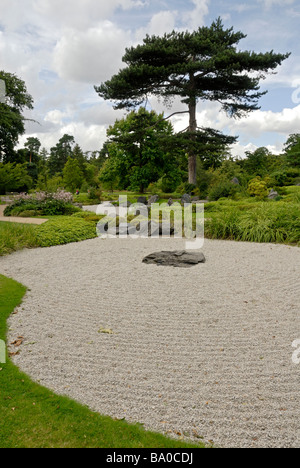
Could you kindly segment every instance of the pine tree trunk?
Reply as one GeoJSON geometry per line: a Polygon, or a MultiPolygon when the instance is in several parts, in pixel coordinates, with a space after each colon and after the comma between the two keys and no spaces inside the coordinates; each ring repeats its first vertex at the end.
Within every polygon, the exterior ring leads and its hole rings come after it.
{"type": "MultiPolygon", "coordinates": [[[[195,185],[196,185],[196,155],[195,151],[193,147],[189,150],[188,159],[189,183],[195,185]]],[[[190,117],[189,128],[189,132],[196,133],[197,129],[196,110],[196,99],[192,99],[192,100],[189,104],[189,113],[190,117]]],[[[191,135],[192,142],[195,138],[195,136],[191,135]]]]}

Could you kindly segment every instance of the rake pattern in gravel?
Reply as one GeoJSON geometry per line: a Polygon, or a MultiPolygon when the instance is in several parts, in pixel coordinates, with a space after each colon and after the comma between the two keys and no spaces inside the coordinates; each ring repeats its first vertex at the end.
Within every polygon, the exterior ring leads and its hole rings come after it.
{"type": "Polygon", "coordinates": [[[148,254],[161,250],[179,250],[185,247],[181,239],[106,239],[95,239],[77,244],[20,252],[1,259],[0,273],[13,278],[30,288],[22,305],[10,319],[9,343],[19,336],[25,337],[14,362],[36,381],[58,393],[65,394],[99,412],[115,418],[143,424],[145,428],[176,437],[185,437],[212,443],[222,447],[300,447],[299,365],[292,363],[293,341],[300,338],[299,289],[300,248],[280,245],[240,243],[206,240],[202,250],[207,261],[190,269],[181,269],[142,264],[142,259],[148,254]]]}

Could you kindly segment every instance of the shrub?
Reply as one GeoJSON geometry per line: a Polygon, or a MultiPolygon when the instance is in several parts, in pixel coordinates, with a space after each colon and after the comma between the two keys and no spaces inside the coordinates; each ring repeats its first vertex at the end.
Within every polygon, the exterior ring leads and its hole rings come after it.
{"type": "Polygon", "coordinates": [[[101,201],[101,197],[102,193],[100,189],[95,187],[91,187],[88,191],[88,199],[91,200],[97,200],[95,201],[99,202],[101,201]]]}
{"type": "Polygon", "coordinates": [[[46,247],[65,244],[94,238],[97,236],[95,223],[87,222],[83,219],[70,217],[64,218],[50,220],[36,229],[36,236],[39,247],[46,247]]]}
{"type": "Polygon", "coordinates": [[[268,194],[268,186],[267,182],[263,180],[259,176],[249,181],[248,186],[248,193],[252,196],[254,196],[260,199],[264,199],[268,194]]]}
{"type": "Polygon", "coordinates": [[[186,194],[191,194],[193,195],[195,190],[197,189],[196,185],[185,182],[186,183],[182,183],[177,189],[177,190],[181,195],[186,194]]]}
{"type": "Polygon", "coordinates": [[[230,182],[226,181],[212,187],[210,189],[208,193],[208,199],[211,201],[216,201],[220,199],[221,198],[226,198],[233,195],[238,189],[238,187],[234,185],[230,182]]]}
{"type": "Polygon", "coordinates": [[[4,216],[20,216],[20,213],[27,211],[34,211],[38,214],[43,216],[62,215],[69,215],[79,210],[71,204],[73,198],[72,194],[59,189],[56,193],[38,192],[34,195],[21,194],[14,203],[6,208],[4,212],[4,216]]]}
{"type": "Polygon", "coordinates": [[[19,217],[30,218],[38,215],[39,213],[37,211],[33,210],[24,210],[26,211],[22,211],[19,215],[19,217]]]}

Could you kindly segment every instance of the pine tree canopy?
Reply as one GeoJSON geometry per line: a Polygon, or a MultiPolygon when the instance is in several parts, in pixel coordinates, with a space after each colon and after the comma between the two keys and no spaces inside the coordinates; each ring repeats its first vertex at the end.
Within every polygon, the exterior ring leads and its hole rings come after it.
{"type": "Polygon", "coordinates": [[[258,99],[267,92],[260,92],[259,83],[268,72],[272,71],[286,59],[291,54],[277,54],[272,51],[265,53],[257,53],[249,51],[241,51],[237,49],[238,43],[247,36],[240,32],[235,33],[232,28],[225,30],[220,18],[209,27],[203,27],[194,32],[172,32],[161,37],[147,35],[142,44],[135,47],[127,48],[122,61],[128,65],[110,80],[95,88],[101,98],[114,101],[116,109],[137,107],[147,100],[147,96],[156,95],[169,99],[176,96],[180,96],[183,102],[189,104],[195,100],[218,101],[229,115],[238,117],[248,112],[258,109],[258,99]]]}
{"type": "MultiPolygon", "coordinates": [[[[121,70],[108,81],[95,88],[96,92],[104,99],[114,101],[116,109],[131,109],[137,107],[146,102],[150,96],[159,96],[167,102],[178,96],[189,108],[178,113],[189,113],[189,126],[185,135],[195,146],[198,132],[196,111],[197,101],[215,101],[220,103],[224,111],[231,117],[240,117],[252,111],[259,109],[259,100],[267,91],[260,91],[260,80],[264,79],[268,73],[273,72],[290,54],[277,54],[272,51],[265,53],[257,53],[250,51],[242,51],[238,49],[239,42],[247,36],[241,32],[234,33],[233,28],[225,30],[220,17],[209,27],[203,27],[193,32],[178,32],[174,31],[161,37],[147,35],[142,44],[135,47],[127,48],[123,60],[128,66],[121,70]]],[[[189,183],[196,184],[196,159],[197,151],[191,147],[189,154],[189,183]]]]}

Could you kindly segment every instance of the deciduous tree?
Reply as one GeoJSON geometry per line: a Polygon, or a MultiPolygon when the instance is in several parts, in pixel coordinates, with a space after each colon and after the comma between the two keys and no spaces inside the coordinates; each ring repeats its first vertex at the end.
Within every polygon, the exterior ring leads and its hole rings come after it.
{"type": "Polygon", "coordinates": [[[25,133],[25,118],[22,113],[26,109],[33,109],[33,98],[28,92],[24,81],[19,78],[16,75],[3,71],[0,71],[1,92],[5,92],[5,96],[1,95],[0,106],[0,162],[14,162],[14,148],[18,141],[19,137],[25,133]]]}

